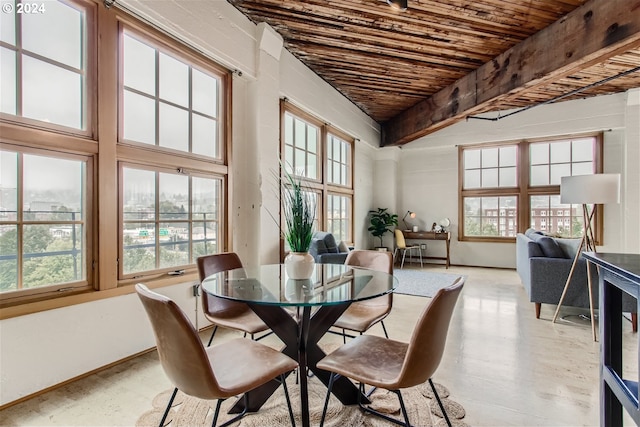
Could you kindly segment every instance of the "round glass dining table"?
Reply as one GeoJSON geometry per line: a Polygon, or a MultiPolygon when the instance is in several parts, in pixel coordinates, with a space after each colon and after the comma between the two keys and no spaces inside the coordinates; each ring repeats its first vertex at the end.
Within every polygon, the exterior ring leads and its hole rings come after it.
{"type": "MultiPolygon", "coordinates": [[[[211,275],[202,282],[202,290],[213,296],[245,303],[258,315],[286,345],[281,351],[299,362],[299,373],[306,373],[308,369],[327,386],[330,373],[316,368],[316,363],[326,355],[317,343],[351,303],[385,295],[393,291],[397,285],[397,279],[388,273],[340,264],[316,264],[311,278],[303,280],[289,279],[283,264],[274,264],[230,270],[211,275]],[[295,315],[291,313],[290,307],[297,307],[295,315]]],[[[345,377],[334,382],[332,393],[345,405],[358,404],[359,389],[345,377]]],[[[256,412],[279,386],[278,382],[272,381],[248,393],[248,411],[256,412]]],[[[309,415],[307,375],[300,375],[301,416],[303,426],[309,426],[309,415]]],[[[244,410],[244,402],[241,398],[230,411],[235,413],[244,410]]],[[[363,402],[367,401],[366,397],[360,396],[363,402]]]]}

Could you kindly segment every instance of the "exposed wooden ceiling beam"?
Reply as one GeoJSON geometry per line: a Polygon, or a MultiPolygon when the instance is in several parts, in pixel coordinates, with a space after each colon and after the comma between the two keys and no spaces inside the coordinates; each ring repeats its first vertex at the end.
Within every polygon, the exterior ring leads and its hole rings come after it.
{"type": "Polygon", "coordinates": [[[506,95],[512,96],[539,86],[549,84],[552,80],[564,77],[610,57],[640,46],[640,0],[591,0],[542,30],[521,42],[452,84],[406,110],[383,124],[382,146],[401,145],[450,125],[480,110],[496,99],[506,95]]]}

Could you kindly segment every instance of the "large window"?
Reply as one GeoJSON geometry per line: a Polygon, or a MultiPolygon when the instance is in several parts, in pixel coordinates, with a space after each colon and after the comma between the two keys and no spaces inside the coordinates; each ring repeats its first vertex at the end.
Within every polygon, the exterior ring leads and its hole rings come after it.
{"type": "Polygon", "coordinates": [[[568,176],[601,173],[601,135],[589,135],[572,138],[561,138],[549,140],[524,141],[494,145],[460,146],[460,176],[462,182],[460,196],[461,216],[460,239],[465,240],[483,240],[512,241],[517,233],[530,227],[563,237],[576,237],[582,234],[582,211],[580,206],[560,204],[560,180],[562,176],[568,176]]]}
{"type": "Polygon", "coordinates": [[[221,191],[223,187],[221,179],[182,175],[172,171],[160,172],[129,167],[124,167],[122,179],[123,187],[123,234],[122,275],[125,277],[151,271],[164,269],[176,271],[195,263],[196,258],[203,255],[219,252],[221,191]]]}
{"type": "MultiPolygon", "coordinates": [[[[16,306],[15,314],[38,310],[38,302],[25,309],[21,304],[81,293],[111,290],[143,280],[153,286],[155,282],[169,284],[184,281],[183,273],[197,277],[195,259],[200,255],[227,250],[226,205],[227,201],[228,71],[174,40],[114,8],[99,13],[100,3],[87,0],[49,0],[29,5],[31,13],[0,13],[0,300],[0,307],[16,306]]],[[[77,301],[71,297],[55,304],[59,307],[77,301]]]]}
{"type": "Polygon", "coordinates": [[[220,124],[221,84],[223,75],[199,62],[175,53],[161,41],[125,28],[120,34],[123,53],[120,57],[123,83],[120,101],[123,110],[120,143],[134,147],[130,154],[139,164],[121,164],[121,201],[122,221],[120,278],[124,279],[167,272],[174,274],[193,264],[198,256],[220,251],[222,231],[223,193],[225,174],[221,168],[224,152],[220,143],[224,138],[220,124]],[[147,161],[149,149],[155,153],[154,162],[147,161]],[[176,167],[176,159],[183,159],[185,167],[176,167]],[[189,159],[200,162],[200,168],[194,168],[189,159]]]}
{"type": "Polygon", "coordinates": [[[318,194],[317,225],[316,229],[331,232],[338,241],[353,243],[353,147],[354,139],[285,101],[281,101],[282,115],[282,155],[283,163],[289,173],[301,178],[306,186],[318,194]]]}
{"type": "Polygon", "coordinates": [[[91,165],[89,158],[78,156],[63,156],[35,150],[23,151],[17,146],[14,151],[7,145],[0,152],[0,206],[0,293],[23,291],[30,294],[46,286],[50,292],[64,288],[68,290],[87,286],[87,256],[91,254],[87,249],[87,179],[91,165]]]}
{"type": "MultiPolygon", "coordinates": [[[[29,5],[29,13],[0,13],[0,35],[1,91],[0,112],[5,114],[4,118],[51,128],[62,127],[83,131],[87,130],[89,108],[87,96],[88,79],[88,36],[87,27],[93,24],[91,8],[81,3],[52,1],[46,1],[29,5]]],[[[12,6],[10,2],[3,2],[3,6],[12,6]]],[[[15,10],[15,5],[9,9],[15,10]]]]}

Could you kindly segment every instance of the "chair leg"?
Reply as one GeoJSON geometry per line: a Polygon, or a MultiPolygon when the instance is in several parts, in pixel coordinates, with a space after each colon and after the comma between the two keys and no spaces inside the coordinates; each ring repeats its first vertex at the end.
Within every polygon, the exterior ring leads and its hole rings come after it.
{"type": "Polygon", "coordinates": [[[360,383],[360,388],[361,392],[358,397],[358,404],[362,410],[366,412],[386,420],[393,423],[406,427],[411,427],[408,420],[408,416],[406,412],[406,408],[404,407],[404,403],[400,394],[399,395],[399,390],[390,390],[398,395],[400,402],[401,407],[404,417],[404,421],[391,417],[385,414],[375,410],[369,407],[362,403],[360,396],[364,393],[364,384],[360,383]]]}
{"type": "Polygon", "coordinates": [[[286,382],[286,378],[284,374],[280,374],[280,381],[283,387],[286,401],[288,408],[289,414],[291,421],[293,427],[295,427],[296,426],[293,412],[286,382]]]}
{"type": "Polygon", "coordinates": [[[406,427],[411,427],[406,409],[400,390],[396,390],[395,392],[397,395],[399,399],[401,409],[405,422],[406,427]]]}
{"type": "Polygon", "coordinates": [[[436,398],[438,404],[442,412],[446,422],[449,427],[453,427],[452,426],[451,422],[447,414],[437,391],[433,382],[431,378],[428,379],[429,383],[436,398]]]}
{"type": "Polygon", "coordinates": [[[404,249],[403,252],[401,264],[401,269],[403,269],[403,266],[405,261],[406,253],[406,249],[404,249]]]}
{"type": "Polygon", "coordinates": [[[380,322],[384,332],[386,338],[388,339],[389,337],[383,320],[380,322]]]}
{"type": "Polygon", "coordinates": [[[164,413],[159,425],[159,427],[163,427],[166,419],[170,410],[172,404],[176,396],[178,390],[177,386],[176,388],[174,388],[173,392],[170,398],[164,413]]]}
{"type": "Polygon", "coordinates": [[[222,399],[218,399],[217,402],[215,411],[212,423],[212,427],[215,427],[219,415],[221,403],[222,403],[222,399]]]}
{"type": "Polygon", "coordinates": [[[330,375],[329,382],[327,388],[327,393],[320,422],[320,427],[323,427],[326,414],[330,397],[334,381],[340,375],[335,373],[331,373],[330,375]]]}
{"type": "MultiPolygon", "coordinates": [[[[243,411],[233,418],[220,425],[219,427],[225,427],[230,425],[236,422],[247,414],[249,402],[248,401],[248,394],[244,393],[243,397],[244,403],[244,407],[243,411]]],[[[215,427],[215,424],[219,410],[220,405],[224,399],[219,399],[216,410],[216,414],[213,422],[212,427],[215,427]]]]}
{"type": "Polygon", "coordinates": [[[217,330],[218,326],[216,325],[213,330],[212,334],[208,343],[207,346],[210,346],[213,339],[217,330]]]}
{"type": "Polygon", "coordinates": [[[344,329],[342,329],[343,343],[344,344],[346,344],[346,330],[344,329]]]}

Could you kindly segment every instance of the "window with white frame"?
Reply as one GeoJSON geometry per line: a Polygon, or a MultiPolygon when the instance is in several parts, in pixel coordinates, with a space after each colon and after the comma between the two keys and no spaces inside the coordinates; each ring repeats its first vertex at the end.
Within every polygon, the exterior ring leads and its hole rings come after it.
{"type": "Polygon", "coordinates": [[[285,101],[281,101],[282,117],[281,133],[282,143],[282,157],[284,166],[288,172],[302,179],[305,186],[318,193],[317,224],[316,230],[330,231],[337,241],[353,242],[353,149],[354,139],[311,115],[285,101]]]}

